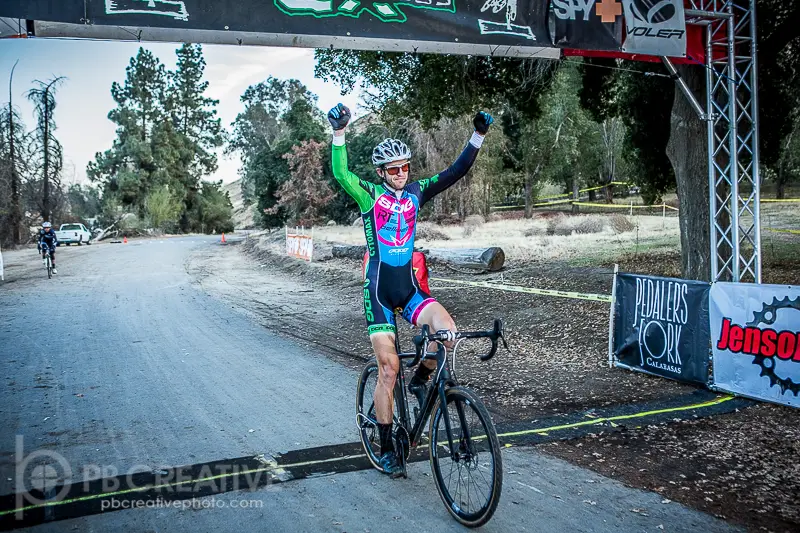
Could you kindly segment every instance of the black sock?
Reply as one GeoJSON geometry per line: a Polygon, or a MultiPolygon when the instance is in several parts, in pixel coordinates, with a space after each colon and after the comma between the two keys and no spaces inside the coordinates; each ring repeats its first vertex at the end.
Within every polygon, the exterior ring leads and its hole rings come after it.
{"type": "Polygon", "coordinates": [[[435,370],[435,368],[429,368],[422,364],[420,364],[417,368],[414,375],[409,384],[415,386],[420,385],[426,385],[430,376],[435,370]]]}
{"type": "Polygon", "coordinates": [[[377,423],[380,437],[381,455],[387,452],[394,450],[392,435],[392,423],[385,424],[377,423]]]}

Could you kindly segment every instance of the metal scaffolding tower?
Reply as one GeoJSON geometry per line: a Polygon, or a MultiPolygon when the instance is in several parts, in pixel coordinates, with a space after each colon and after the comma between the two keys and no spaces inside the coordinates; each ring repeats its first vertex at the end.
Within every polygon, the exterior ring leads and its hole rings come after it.
{"type": "Polygon", "coordinates": [[[711,280],[761,283],[760,188],[758,138],[757,57],[755,0],[690,0],[691,8],[686,11],[687,23],[706,25],[706,59],[707,81],[705,115],[708,138],[711,263],[711,280]]]}

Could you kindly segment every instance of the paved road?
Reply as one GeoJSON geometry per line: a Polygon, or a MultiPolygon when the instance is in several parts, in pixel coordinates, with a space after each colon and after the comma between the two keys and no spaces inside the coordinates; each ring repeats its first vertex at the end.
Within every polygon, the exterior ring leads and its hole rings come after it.
{"type": "MultiPolygon", "coordinates": [[[[199,250],[216,251],[216,237],[187,237],[59,249],[59,274],[48,282],[31,249],[5,253],[6,283],[0,283],[0,428],[0,495],[24,488],[16,472],[18,460],[35,452],[61,455],[73,471],[70,481],[80,481],[85,471],[99,477],[264,454],[268,457],[288,450],[356,441],[352,413],[355,372],[277,336],[202,291],[187,273],[185,261],[199,250]]],[[[30,528],[39,531],[218,531],[232,528],[255,531],[444,531],[461,529],[449,517],[438,498],[426,463],[413,464],[409,481],[391,481],[371,470],[291,481],[253,491],[231,492],[215,497],[215,507],[199,510],[170,508],[129,510],[58,521],[30,528]],[[255,501],[246,509],[231,506],[243,500],[255,501]]],[[[486,531],[662,531],[729,531],[725,523],[643,491],[636,490],[527,448],[505,450],[505,486],[501,504],[486,531]]]]}

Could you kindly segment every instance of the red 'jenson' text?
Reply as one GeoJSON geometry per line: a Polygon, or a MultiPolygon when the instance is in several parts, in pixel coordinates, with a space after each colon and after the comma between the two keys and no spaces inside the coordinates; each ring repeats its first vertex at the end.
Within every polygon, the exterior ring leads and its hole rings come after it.
{"type": "Polygon", "coordinates": [[[743,353],[768,357],[776,356],[780,359],[800,362],[800,333],[789,331],[778,331],[768,328],[759,328],[750,326],[744,327],[731,323],[729,318],[724,317],[717,345],[718,350],[729,350],[734,353],[743,353]]]}

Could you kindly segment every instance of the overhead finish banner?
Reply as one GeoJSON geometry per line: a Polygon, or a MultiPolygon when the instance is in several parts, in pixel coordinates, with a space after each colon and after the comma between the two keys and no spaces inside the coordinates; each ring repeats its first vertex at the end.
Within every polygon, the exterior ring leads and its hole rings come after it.
{"type": "Polygon", "coordinates": [[[712,334],[714,385],[718,389],[766,401],[800,407],[800,287],[743,283],[715,283],[710,292],[710,326],[712,334]]]}
{"type": "Polygon", "coordinates": [[[628,53],[675,57],[686,57],[686,27],[683,0],[622,0],[624,9],[625,27],[625,39],[621,50],[628,53]]]}
{"type": "MultiPolygon", "coordinates": [[[[412,0],[390,1],[328,0],[61,0],[3,0],[0,4],[0,17],[7,17],[84,25],[72,31],[74,36],[89,35],[104,28],[123,27],[143,28],[146,39],[149,29],[213,31],[215,35],[194,42],[231,42],[224,37],[251,32],[279,37],[275,42],[252,42],[243,34],[239,44],[266,44],[316,46],[336,43],[347,48],[346,43],[367,39],[389,40],[398,49],[431,49],[425,43],[440,43],[448,46],[442,51],[451,51],[471,45],[492,45],[499,55],[508,47],[552,47],[546,29],[547,4],[545,0],[412,0]],[[333,37],[341,41],[320,39],[302,40],[303,36],[333,37]]],[[[120,35],[129,39],[138,37],[129,33],[120,35]]],[[[173,40],[184,35],[172,31],[173,40]]],[[[388,45],[375,47],[369,49],[387,49],[388,45]]]]}
{"type": "Polygon", "coordinates": [[[703,282],[659,277],[628,274],[617,274],[615,296],[613,354],[619,366],[640,370],[672,379],[706,385],[709,380],[708,368],[709,360],[708,296],[710,284],[703,282]]]}
{"type": "Polygon", "coordinates": [[[563,48],[591,50],[620,51],[623,32],[623,8],[619,0],[550,0],[550,9],[548,21],[550,35],[554,45],[563,48]]]}

